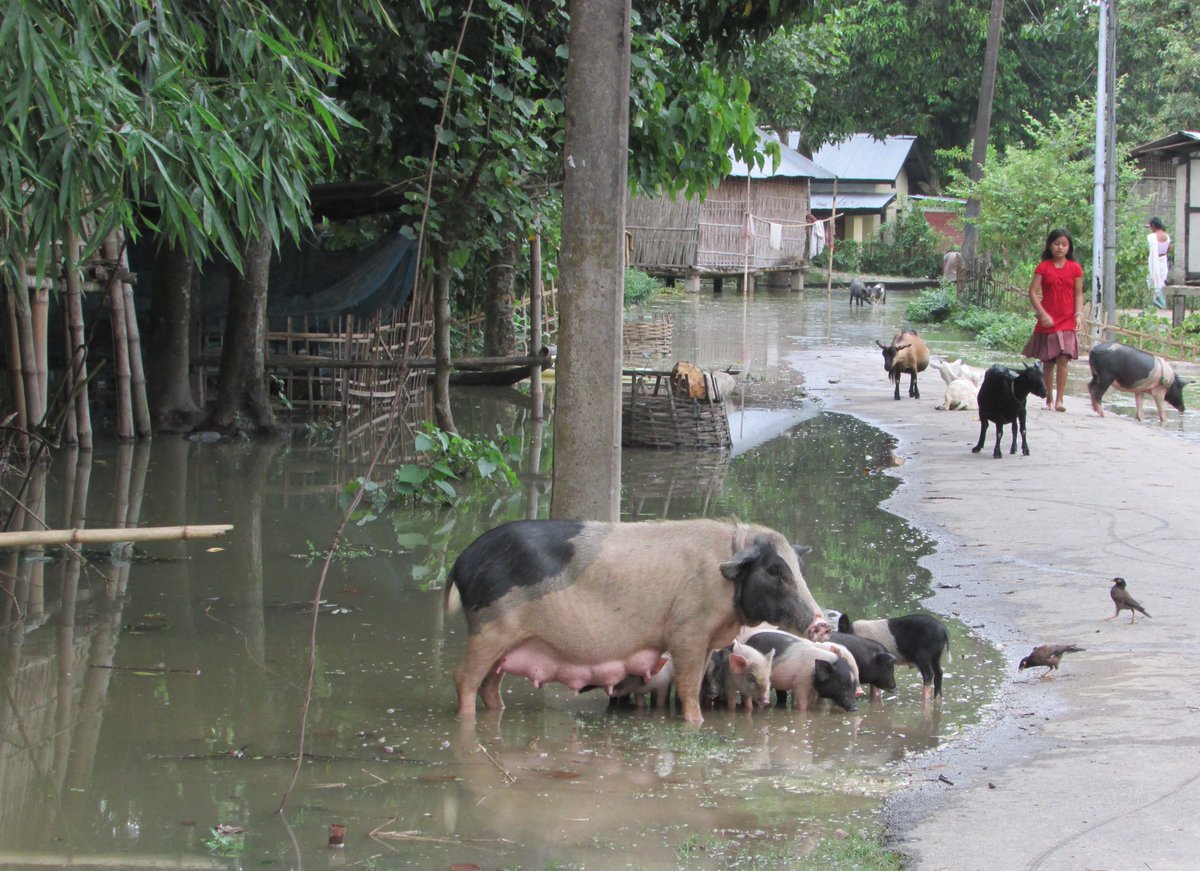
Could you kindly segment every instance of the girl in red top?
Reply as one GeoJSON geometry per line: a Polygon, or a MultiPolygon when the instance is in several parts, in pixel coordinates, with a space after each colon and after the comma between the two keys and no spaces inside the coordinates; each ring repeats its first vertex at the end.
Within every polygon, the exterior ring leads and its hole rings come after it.
{"type": "Polygon", "coordinates": [[[1083,314],[1083,270],[1073,258],[1073,244],[1070,234],[1064,229],[1054,229],[1048,236],[1041,263],[1035,270],[1028,294],[1037,318],[1033,335],[1022,351],[1023,355],[1042,361],[1043,375],[1047,393],[1046,407],[1065,412],[1064,398],[1068,372],[1068,360],[1078,358],[1078,342],[1076,334],[1080,327],[1083,314]]]}

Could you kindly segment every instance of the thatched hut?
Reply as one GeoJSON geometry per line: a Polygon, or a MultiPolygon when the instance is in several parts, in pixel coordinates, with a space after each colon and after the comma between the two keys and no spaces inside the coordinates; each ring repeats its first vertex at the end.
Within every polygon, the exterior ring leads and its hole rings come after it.
{"type": "Polygon", "coordinates": [[[627,213],[627,230],[632,244],[629,265],[655,276],[696,279],[708,276],[740,276],[746,272],[800,272],[808,266],[810,180],[834,178],[831,174],[783,143],[771,132],[759,131],[760,147],[771,141],[779,144],[780,156],[776,161],[764,157],[764,165],[749,166],[730,155],[733,165],[729,175],[702,199],[668,195],[630,198],[627,213]]]}

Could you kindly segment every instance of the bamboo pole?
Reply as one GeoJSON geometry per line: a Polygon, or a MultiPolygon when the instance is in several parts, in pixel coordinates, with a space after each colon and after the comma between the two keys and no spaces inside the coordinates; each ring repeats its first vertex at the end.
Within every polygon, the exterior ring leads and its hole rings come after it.
{"type": "Polygon", "coordinates": [[[72,347],[69,313],[64,309],[64,316],[62,320],[62,332],[63,346],[66,351],[66,365],[63,377],[63,397],[66,404],[65,411],[62,417],[63,422],[61,440],[61,444],[73,446],[78,444],[77,408],[74,393],[77,383],[74,377],[76,369],[72,347]]]}
{"type": "MultiPolygon", "coordinates": [[[[15,303],[16,319],[15,339],[19,344],[20,368],[24,382],[27,427],[31,431],[42,422],[45,412],[45,397],[39,390],[39,380],[36,369],[38,356],[36,352],[31,310],[27,287],[13,288],[13,298],[15,303]]],[[[17,255],[16,259],[19,272],[24,277],[26,269],[25,257],[17,255]]]]}
{"type": "MultiPolygon", "coordinates": [[[[530,355],[538,355],[543,342],[541,236],[539,227],[536,227],[531,237],[530,260],[531,275],[529,305],[529,320],[531,337],[530,348],[530,355]]],[[[531,369],[530,386],[530,396],[533,412],[534,421],[540,424],[544,419],[544,395],[540,365],[533,365],[531,369]]]]}
{"type": "Polygon", "coordinates": [[[79,267],[82,244],[74,230],[69,228],[66,232],[67,260],[66,285],[66,316],[68,339],[69,383],[74,393],[75,442],[84,450],[92,450],[93,436],[90,412],[85,340],[82,304],[82,285],[79,267]]]}
{"type": "Polygon", "coordinates": [[[17,289],[13,287],[6,287],[5,300],[8,318],[8,332],[7,353],[11,387],[17,413],[17,426],[22,432],[27,432],[29,428],[19,341],[16,298],[17,289]]]}
{"type": "Polygon", "coordinates": [[[119,250],[118,267],[122,276],[121,289],[124,307],[131,379],[130,386],[136,437],[145,439],[151,435],[152,427],[146,387],[146,381],[143,363],[139,328],[134,300],[132,283],[127,279],[130,275],[126,240],[123,231],[119,236],[119,250]]]}
{"type": "Polygon", "coordinates": [[[108,291],[115,363],[115,379],[117,399],[116,434],[119,440],[130,440],[134,438],[133,412],[130,385],[131,375],[123,290],[117,262],[119,252],[114,234],[110,234],[103,242],[103,255],[110,265],[110,276],[108,282],[108,291]]]}
{"type": "Polygon", "coordinates": [[[190,525],[160,527],[75,529],[59,530],[37,530],[0,533],[0,548],[60,544],[110,544],[116,542],[132,542],[182,540],[212,538],[234,529],[232,524],[190,525]]]}
{"type": "Polygon", "coordinates": [[[48,368],[49,289],[44,282],[31,291],[31,321],[35,354],[35,369],[39,394],[42,399],[43,412],[49,413],[48,368]]]}
{"type": "Polygon", "coordinates": [[[60,868],[164,869],[164,871],[221,871],[229,866],[227,862],[202,858],[183,858],[176,856],[133,856],[126,854],[77,854],[33,853],[5,850],[0,852],[0,866],[27,866],[60,868]]]}

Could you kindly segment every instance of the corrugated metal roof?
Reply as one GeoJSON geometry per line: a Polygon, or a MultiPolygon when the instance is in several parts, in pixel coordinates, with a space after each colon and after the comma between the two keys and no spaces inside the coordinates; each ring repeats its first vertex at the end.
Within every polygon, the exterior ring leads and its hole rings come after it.
{"type": "MultiPolygon", "coordinates": [[[[842,194],[837,195],[837,209],[838,213],[853,212],[867,212],[876,213],[881,212],[891,204],[896,198],[895,193],[854,193],[842,194]]],[[[815,212],[821,211],[826,212],[832,211],[834,198],[832,194],[812,193],[810,197],[810,209],[815,212]]]]}
{"type": "MultiPolygon", "coordinates": [[[[794,177],[830,180],[834,178],[833,174],[779,141],[778,137],[772,132],[759,129],[760,146],[757,150],[760,155],[764,153],[766,141],[780,143],[780,156],[777,166],[768,160],[766,165],[753,167],[749,172],[751,179],[763,179],[777,177],[794,177]]],[[[728,154],[733,165],[729,176],[745,178],[747,174],[747,164],[735,157],[731,148],[728,154]]]]}
{"type": "Polygon", "coordinates": [[[1200,141],[1200,132],[1194,131],[1178,131],[1167,136],[1131,149],[1130,154],[1135,157],[1153,152],[1162,151],[1188,150],[1200,141]]]}
{"type": "Polygon", "coordinates": [[[824,146],[815,153],[813,159],[818,165],[830,171],[840,179],[846,181],[864,181],[876,183],[895,183],[916,140],[916,136],[890,136],[881,141],[869,134],[858,133],[839,143],[824,146]]]}

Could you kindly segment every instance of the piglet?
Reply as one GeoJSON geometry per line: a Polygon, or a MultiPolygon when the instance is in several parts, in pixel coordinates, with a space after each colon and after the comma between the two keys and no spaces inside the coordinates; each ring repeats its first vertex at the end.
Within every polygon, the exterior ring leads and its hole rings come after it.
{"type": "Polygon", "coordinates": [[[648,680],[640,675],[628,675],[613,688],[612,699],[617,700],[626,698],[631,699],[637,708],[643,707],[648,696],[653,707],[664,707],[668,704],[670,690],[674,679],[674,669],[669,654],[663,654],[648,680]]]}
{"type": "Polygon", "coordinates": [[[770,707],[772,653],[767,655],[736,640],[729,647],[714,652],[710,659],[710,670],[705,675],[713,705],[723,700],[728,710],[734,710],[740,705],[749,711],[755,706],[770,707]]]}
{"type": "Polygon", "coordinates": [[[943,672],[940,659],[949,646],[949,634],[945,625],[930,615],[914,614],[893,618],[850,621],[849,615],[843,614],[839,617],[838,633],[849,633],[874,640],[895,656],[898,663],[917,667],[921,672],[923,684],[923,702],[929,703],[931,694],[936,697],[941,695],[943,672]]]}
{"type": "Polygon", "coordinates": [[[819,698],[827,698],[848,711],[856,711],[855,690],[857,685],[846,661],[837,654],[803,638],[784,632],[767,631],[754,633],[745,643],[765,655],[774,654],[770,678],[778,694],[792,693],[793,711],[804,712],[819,698]]]}
{"type": "Polygon", "coordinates": [[[895,672],[896,656],[888,652],[882,644],[867,637],[838,631],[832,634],[831,641],[841,645],[850,651],[856,662],[861,683],[869,685],[872,699],[882,698],[882,691],[896,689],[895,672]]]}
{"type": "Polygon", "coordinates": [[[854,684],[855,699],[866,694],[861,688],[862,682],[857,662],[850,650],[841,644],[833,640],[826,642],[818,642],[818,646],[836,654],[846,662],[850,669],[854,684]]]}

